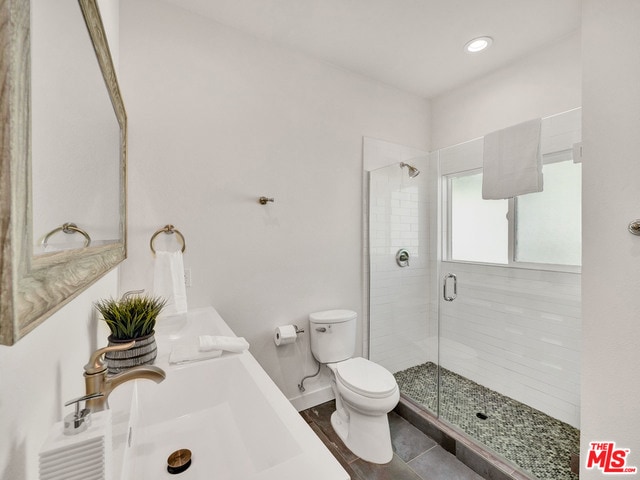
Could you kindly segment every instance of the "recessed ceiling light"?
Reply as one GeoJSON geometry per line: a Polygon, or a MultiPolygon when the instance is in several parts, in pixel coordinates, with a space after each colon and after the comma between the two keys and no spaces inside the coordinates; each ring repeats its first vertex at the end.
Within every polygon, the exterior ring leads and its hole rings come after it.
{"type": "Polygon", "coordinates": [[[492,44],[493,40],[492,38],[487,36],[479,37],[473,39],[466,43],[464,48],[467,53],[477,53],[488,48],[492,44]]]}

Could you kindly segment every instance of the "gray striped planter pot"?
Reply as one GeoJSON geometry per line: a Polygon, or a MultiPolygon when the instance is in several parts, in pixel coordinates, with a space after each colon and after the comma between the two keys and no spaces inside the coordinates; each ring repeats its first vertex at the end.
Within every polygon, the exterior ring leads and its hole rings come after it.
{"type": "Polygon", "coordinates": [[[112,351],[105,353],[105,358],[107,365],[109,374],[116,374],[136,366],[153,364],[157,355],[157,349],[154,333],[141,337],[133,339],[113,339],[112,336],[108,336],[109,346],[128,343],[133,340],[137,341],[131,349],[120,351],[112,351]]]}

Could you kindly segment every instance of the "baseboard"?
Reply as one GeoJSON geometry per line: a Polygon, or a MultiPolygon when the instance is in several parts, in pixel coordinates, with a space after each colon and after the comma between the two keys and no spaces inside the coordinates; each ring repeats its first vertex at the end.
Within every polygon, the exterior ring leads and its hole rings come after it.
{"type": "Polygon", "coordinates": [[[312,391],[307,391],[295,397],[289,398],[289,400],[298,412],[307,409],[334,399],[333,391],[330,385],[328,385],[312,391]]]}

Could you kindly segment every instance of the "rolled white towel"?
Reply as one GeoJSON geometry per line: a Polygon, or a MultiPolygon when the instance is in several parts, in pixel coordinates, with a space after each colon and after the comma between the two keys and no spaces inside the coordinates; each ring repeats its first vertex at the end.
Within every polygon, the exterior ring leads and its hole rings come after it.
{"type": "Polygon", "coordinates": [[[199,335],[199,348],[201,352],[211,351],[215,350],[226,351],[237,353],[241,353],[249,348],[249,344],[244,337],[219,336],[207,335],[199,335]]]}

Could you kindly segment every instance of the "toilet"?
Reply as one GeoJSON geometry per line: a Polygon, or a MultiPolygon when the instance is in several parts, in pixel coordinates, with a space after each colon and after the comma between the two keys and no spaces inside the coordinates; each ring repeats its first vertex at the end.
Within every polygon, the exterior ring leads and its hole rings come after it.
{"type": "Polygon", "coordinates": [[[310,328],[311,350],[317,361],[328,366],[331,376],[331,384],[336,401],[336,410],[331,417],[331,425],[342,441],[355,455],[368,462],[383,464],[390,462],[393,455],[387,414],[396,406],[399,400],[399,389],[393,375],[383,367],[362,357],[354,357],[356,338],[356,312],[348,310],[330,310],[309,314],[310,328]]]}

